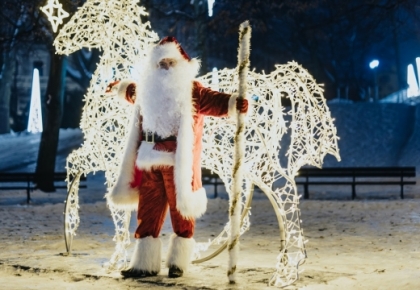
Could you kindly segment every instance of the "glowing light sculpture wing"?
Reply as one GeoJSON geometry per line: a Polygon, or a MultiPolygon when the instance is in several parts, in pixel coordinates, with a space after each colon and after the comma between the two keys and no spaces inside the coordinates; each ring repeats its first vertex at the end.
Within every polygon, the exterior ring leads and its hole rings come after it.
{"type": "MultiPolygon", "coordinates": [[[[295,62],[290,62],[285,65],[277,65],[271,74],[248,72],[248,99],[253,100],[246,124],[245,139],[246,152],[245,157],[245,189],[241,200],[244,208],[247,202],[253,184],[257,186],[266,194],[272,205],[279,222],[280,236],[280,253],[277,258],[276,271],[269,281],[269,285],[285,286],[294,282],[298,277],[298,268],[306,259],[305,243],[300,223],[299,198],[294,179],[300,167],[307,165],[322,166],[322,161],[327,152],[340,160],[337,143],[336,129],[323,96],[323,91],[308,72],[295,62]],[[281,98],[289,98],[291,103],[290,110],[286,112],[281,102],[281,98]],[[280,156],[286,145],[288,145],[286,156],[280,156]]],[[[202,165],[218,174],[223,181],[230,196],[232,188],[233,141],[235,129],[234,120],[207,117],[205,121],[202,165]]],[[[223,69],[218,72],[219,76],[218,85],[220,90],[231,93],[236,89],[238,80],[235,70],[223,69]]],[[[224,243],[230,238],[229,225],[228,223],[220,235],[208,243],[198,245],[196,253],[199,257],[199,250],[206,250],[209,246],[224,243]]],[[[249,227],[249,213],[244,215],[241,230],[242,235],[249,227]]],[[[200,78],[205,85],[211,86],[212,72],[200,78]]]]}

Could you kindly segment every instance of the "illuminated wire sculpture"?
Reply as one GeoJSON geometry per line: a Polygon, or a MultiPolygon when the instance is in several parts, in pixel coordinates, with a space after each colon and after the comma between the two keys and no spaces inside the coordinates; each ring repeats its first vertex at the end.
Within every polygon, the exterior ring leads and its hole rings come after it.
{"type": "MultiPolygon", "coordinates": [[[[104,94],[108,84],[115,79],[127,79],[137,75],[136,70],[140,65],[150,44],[158,40],[157,35],[150,28],[149,22],[141,23],[141,16],[147,15],[144,8],[139,6],[136,1],[111,0],[105,1],[88,0],[75,14],[71,19],[60,31],[54,42],[57,52],[61,54],[68,54],[83,48],[97,48],[103,51],[98,66],[92,77],[91,83],[85,96],[85,101],[80,126],[84,134],[84,141],[81,147],[70,154],[67,159],[67,169],[68,193],[65,212],[65,234],[67,251],[71,252],[71,243],[80,221],[78,211],[78,197],[79,179],[81,175],[99,171],[105,171],[106,184],[109,189],[115,183],[117,169],[123,154],[127,129],[127,116],[131,115],[132,107],[104,94]]],[[[118,210],[110,206],[111,213],[117,230],[114,239],[116,243],[116,250],[110,261],[110,269],[116,267],[118,261],[123,260],[123,266],[126,262],[126,248],[130,241],[128,226],[130,218],[130,212],[118,210]]]]}
{"type": "MultiPolygon", "coordinates": [[[[247,97],[252,105],[248,113],[245,132],[244,185],[240,200],[243,207],[240,234],[244,233],[249,227],[249,208],[253,185],[257,186],[266,194],[272,205],[279,223],[280,237],[280,252],[277,258],[276,270],[269,282],[270,285],[283,286],[291,284],[298,278],[299,266],[304,262],[306,255],[299,210],[299,197],[294,179],[300,167],[307,164],[321,167],[324,156],[329,153],[339,158],[336,130],[321,89],[307,71],[293,61],[284,65],[276,65],[274,71],[268,74],[251,71],[247,73],[247,97]],[[286,112],[281,101],[289,97],[291,105],[290,110],[286,112]],[[279,155],[286,146],[288,151],[284,157],[279,155]],[[290,142],[286,145],[283,136],[288,136],[290,142]]],[[[104,170],[108,189],[114,185],[119,164],[122,157],[132,107],[104,93],[108,84],[115,79],[133,78],[137,73],[131,73],[143,60],[149,45],[158,39],[149,24],[140,22],[140,16],[147,13],[133,1],[112,0],[106,1],[88,0],[85,4],[62,29],[54,43],[59,53],[68,54],[85,47],[103,49],[103,54],[85,98],[86,102],[82,116],[81,127],[85,136],[83,146],[67,157],[68,184],[68,195],[65,212],[65,232],[67,251],[71,252],[71,242],[79,224],[78,205],[78,188],[80,175],[104,170]]],[[[234,119],[206,117],[204,127],[202,165],[218,174],[225,184],[227,191],[231,195],[232,185],[233,143],[236,126],[234,119]]],[[[128,227],[131,213],[110,207],[116,230],[115,238],[116,249],[109,262],[109,269],[113,270],[126,265],[126,250],[131,240],[128,227]]],[[[232,93],[238,89],[238,72],[233,69],[224,69],[198,78],[204,85],[232,93]],[[217,82],[211,81],[217,72],[217,82]]],[[[206,243],[197,243],[195,264],[217,255],[230,238],[229,222],[218,237],[206,243]],[[200,259],[200,252],[207,250],[211,245],[221,245],[218,250],[209,256],[200,259]]]]}
{"type": "Polygon", "coordinates": [[[57,0],[48,0],[48,4],[40,8],[42,12],[47,15],[47,17],[52,26],[54,34],[56,31],[57,33],[58,26],[63,23],[63,19],[69,17],[69,13],[68,13],[62,8],[62,4],[57,0]]]}
{"type": "MultiPolygon", "coordinates": [[[[280,232],[280,253],[277,258],[276,271],[269,281],[269,285],[286,286],[298,279],[299,267],[306,259],[305,242],[301,226],[298,191],[294,179],[299,169],[304,165],[322,166],[323,159],[326,154],[332,154],[340,161],[336,131],[330,112],[323,97],[323,90],[306,70],[293,61],[283,65],[277,65],[271,74],[259,74],[254,71],[248,72],[248,97],[252,105],[247,117],[245,133],[244,189],[241,200],[244,213],[249,208],[253,185],[258,186],[266,195],[270,201],[278,219],[280,232]],[[287,113],[281,102],[282,98],[290,98],[291,108],[287,113]],[[288,147],[285,156],[279,156],[283,145],[288,147]],[[280,142],[287,134],[291,142],[280,142]]],[[[205,119],[203,137],[203,153],[202,165],[218,174],[223,181],[229,194],[232,195],[232,171],[234,150],[233,145],[236,128],[235,120],[209,117],[205,119]]],[[[238,86],[238,72],[232,69],[218,70],[218,88],[228,94],[234,92],[238,86]]],[[[220,235],[206,244],[199,245],[201,251],[213,245],[225,246],[230,237],[229,222],[220,235]]],[[[249,212],[242,214],[241,234],[249,229],[249,212]]],[[[206,85],[212,87],[213,72],[199,78],[206,85]]]]}

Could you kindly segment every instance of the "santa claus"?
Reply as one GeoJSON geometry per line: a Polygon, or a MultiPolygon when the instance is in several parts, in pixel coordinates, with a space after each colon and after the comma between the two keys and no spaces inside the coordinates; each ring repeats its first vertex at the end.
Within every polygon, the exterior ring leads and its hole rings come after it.
{"type": "Polygon", "coordinates": [[[207,199],[205,190],[202,186],[200,159],[204,116],[228,116],[247,112],[248,106],[246,99],[238,98],[236,93],[232,95],[210,90],[194,79],[199,70],[199,61],[189,57],[174,37],[165,37],[151,49],[140,84],[128,80],[112,83],[107,90],[112,91],[116,90],[121,97],[134,104],[134,112],[130,126],[128,139],[116,184],[107,195],[108,202],[118,208],[137,208],[138,225],[135,234],[136,242],[135,249],[128,268],[120,273],[125,277],[144,277],[157,275],[161,269],[161,241],[159,236],[168,208],[170,213],[173,232],[170,241],[166,263],[169,269],[168,277],[174,278],[182,276],[191,260],[195,242],[193,238],[195,218],[202,216],[206,209],[207,199]]]}

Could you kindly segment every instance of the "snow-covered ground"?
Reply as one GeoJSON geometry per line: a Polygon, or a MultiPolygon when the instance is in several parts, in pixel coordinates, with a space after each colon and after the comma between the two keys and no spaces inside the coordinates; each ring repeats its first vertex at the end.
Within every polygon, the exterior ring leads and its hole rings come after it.
{"type": "MultiPolygon", "coordinates": [[[[114,225],[103,197],[105,190],[103,173],[88,176],[87,189],[80,189],[80,207],[81,223],[73,242],[73,254],[66,257],[63,233],[63,202],[66,196],[65,190],[49,193],[34,191],[32,195],[33,203],[27,206],[25,191],[0,191],[0,284],[2,289],[117,289],[148,288],[159,289],[169,287],[176,289],[265,289],[270,276],[274,271],[279,245],[279,232],[276,217],[270,203],[261,192],[256,192],[252,204],[251,229],[241,237],[241,251],[238,268],[238,284],[230,285],[226,277],[227,259],[226,252],[211,260],[191,267],[184,277],[177,279],[169,279],[163,262],[162,271],[158,276],[139,280],[122,278],[118,272],[107,273],[104,265],[109,259],[114,250],[114,225]]],[[[399,200],[399,186],[358,187],[358,200],[350,201],[350,187],[310,187],[311,200],[302,200],[300,206],[305,237],[309,240],[306,246],[308,257],[298,281],[287,289],[420,289],[420,195],[418,185],[406,187],[407,199],[399,200]]],[[[24,162],[23,169],[34,169],[35,153],[39,144],[39,136],[25,135],[20,137],[0,136],[0,151],[1,169],[19,171],[22,160],[31,160],[24,162]]],[[[196,240],[203,242],[219,233],[227,221],[228,201],[224,192],[219,199],[212,198],[213,193],[211,185],[208,189],[209,202],[207,213],[197,221],[196,240]]],[[[56,167],[63,170],[65,155],[81,141],[80,133],[76,130],[63,130],[60,134],[60,156],[56,167]]],[[[162,257],[165,257],[171,227],[167,219],[161,235],[164,245],[162,257]]],[[[374,158],[371,151],[355,150],[350,152],[362,160],[374,158]]],[[[378,133],[372,137],[399,142],[397,138],[386,138],[378,133]]],[[[349,137],[339,130],[343,145],[349,137]]],[[[368,142],[359,139],[362,148],[368,148],[368,142]]],[[[370,137],[369,132],[355,132],[363,136],[370,137]]],[[[136,220],[132,219],[131,229],[134,230],[136,220]]],[[[345,166],[346,156],[342,156],[343,161],[345,166]]],[[[346,128],[338,123],[338,128],[346,128]]],[[[342,153],[350,149],[343,148],[342,153]]],[[[413,156],[414,161],[420,156],[413,156]]]]}
{"type": "MultiPolygon", "coordinates": [[[[98,185],[101,181],[98,175],[96,182],[90,178],[88,188],[80,191],[81,197],[91,196],[80,204],[81,224],[73,243],[73,254],[66,257],[63,236],[63,203],[65,191],[49,194],[33,192],[34,205],[24,205],[25,199],[24,192],[2,192],[0,199],[0,216],[2,223],[0,230],[0,284],[6,289],[104,289],[159,288],[170,287],[177,289],[264,289],[274,269],[279,245],[279,234],[276,218],[270,204],[261,194],[257,194],[252,203],[251,229],[241,237],[241,254],[238,267],[238,284],[229,286],[226,278],[227,260],[226,252],[207,262],[191,266],[185,276],[176,280],[167,278],[167,269],[163,266],[159,276],[140,280],[122,279],[117,272],[107,273],[103,265],[107,262],[114,250],[113,236],[114,226],[98,185]],[[15,200],[12,205],[9,200],[15,200]]],[[[420,200],[416,199],[394,200],[359,200],[355,201],[317,200],[305,200],[300,203],[305,236],[309,241],[307,245],[308,260],[302,267],[304,271],[297,282],[286,289],[420,289],[420,200]]],[[[210,200],[207,214],[197,221],[196,240],[203,242],[218,234],[227,220],[228,200],[219,198],[210,200]]],[[[168,220],[161,234],[165,253],[171,229],[168,220]]],[[[134,229],[134,220],[130,228],[134,229]]]]}

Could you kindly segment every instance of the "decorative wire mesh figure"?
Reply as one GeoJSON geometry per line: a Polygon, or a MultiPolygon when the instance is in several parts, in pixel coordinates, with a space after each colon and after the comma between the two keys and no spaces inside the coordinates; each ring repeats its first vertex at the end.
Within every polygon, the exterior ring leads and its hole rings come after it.
{"type": "MultiPolygon", "coordinates": [[[[299,197],[294,179],[299,169],[304,165],[322,166],[323,159],[326,154],[332,154],[340,161],[337,140],[336,129],[320,88],[309,73],[295,62],[290,62],[284,65],[277,65],[271,74],[260,74],[253,71],[248,73],[248,99],[252,100],[247,117],[245,133],[245,150],[244,190],[242,194],[243,208],[241,234],[249,228],[249,214],[248,209],[252,195],[253,185],[257,185],[266,195],[272,204],[279,223],[280,235],[280,253],[277,258],[276,271],[269,281],[269,285],[285,286],[294,282],[298,277],[298,266],[302,264],[306,258],[305,243],[300,222],[299,197]],[[281,103],[281,98],[290,98],[291,108],[287,113],[281,103]],[[285,152],[286,145],[288,145],[286,156],[280,156],[281,152],[285,152]],[[287,114],[290,120],[286,122],[287,114]]],[[[205,119],[202,165],[218,174],[223,181],[229,194],[232,195],[232,174],[234,137],[236,128],[233,121],[209,117],[205,119]]],[[[211,87],[216,86],[224,92],[231,93],[238,87],[238,72],[233,69],[224,69],[218,72],[218,82],[213,85],[214,72],[199,78],[202,83],[211,87]]],[[[202,251],[212,245],[223,244],[219,249],[226,247],[229,236],[229,224],[227,224],[219,236],[206,244],[199,245],[202,251]]],[[[209,258],[202,258],[199,262],[209,258]]]]}
{"type": "MultiPolygon", "coordinates": [[[[298,266],[302,264],[306,256],[298,206],[299,198],[294,178],[299,168],[306,164],[320,167],[327,152],[339,158],[336,131],[327,106],[322,96],[322,91],[307,71],[292,61],[285,65],[276,65],[276,70],[269,74],[248,73],[248,99],[255,99],[248,116],[246,133],[245,180],[242,202],[244,206],[241,234],[250,227],[247,207],[252,197],[252,184],[257,185],[268,197],[278,218],[280,231],[280,253],[277,259],[276,271],[270,280],[270,285],[284,286],[292,283],[298,278],[298,266]],[[285,144],[280,142],[287,131],[290,137],[286,166],[281,166],[282,159],[279,155],[285,144]],[[282,96],[291,100],[291,110],[285,113],[281,104],[282,96]],[[289,115],[290,121],[286,121],[285,115],[289,115]]],[[[81,174],[105,170],[108,189],[114,185],[119,164],[121,159],[132,108],[129,104],[118,103],[115,98],[103,96],[107,86],[113,79],[128,79],[134,64],[142,61],[149,43],[158,39],[150,29],[149,24],[140,22],[140,15],[147,14],[133,1],[88,1],[61,31],[54,44],[59,53],[68,54],[84,47],[95,47],[103,49],[103,55],[88,90],[81,125],[86,138],[83,146],[68,157],[68,180],[74,180],[69,186],[65,221],[67,250],[71,251],[71,241],[76,232],[79,223],[78,208],[78,182],[81,174]]],[[[227,120],[208,117],[205,121],[203,140],[202,165],[218,174],[225,183],[227,190],[231,194],[231,172],[235,124],[227,120]]],[[[116,228],[116,250],[111,258],[109,269],[115,269],[119,261],[126,261],[126,248],[130,241],[128,227],[130,212],[116,210],[110,207],[116,228]]],[[[237,74],[235,70],[224,69],[218,72],[218,88],[228,94],[237,89],[237,74]]],[[[209,243],[198,244],[196,248],[197,258],[200,252],[215,244],[226,243],[229,236],[229,224],[221,234],[209,243]]],[[[212,87],[212,72],[198,79],[205,85],[212,87]]]]}
{"type": "MultiPolygon", "coordinates": [[[[131,78],[131,74],[142,61],[150,44],[158,40],[157,36],[150,28],[150,23],[141,23],[141,16],[147,15],[143,7],[138,6],[137,1],[125,0],[114,0],[102,1],[88,0],[75,14],[72,18],[60,31],[54,42],[57,52],[61,54],[69,54],[84,47],[99,49],[103,51],[99,64],[92,77],[91,84],[85,96],[85,102],[80,127],[84,134],[84,141],[82,146],[70,154],[67,159],[67,181],[74,181],[69,185],[65,213],[65,234],[67,251],[71,252],[71,242],[79,224],[78,205],[78,191],[80,175],[101,170],[105,171],[107,187],[111,187],[115,182],[115,174],[121,160],[127,128],[128,118],[132,111],[132,106],[121,102],[116,102],[115,98],[105,96],[106,87],[112,80],[131,78]]],[[[114,239],[116,243],[116,250],[110,261],[110,269],[114,268],[121,259],[125,262],[126,256],[125,250],[130,241],[128,226],[131,212],[114,209],[110,207],[116,230],[114,239]]]]}

